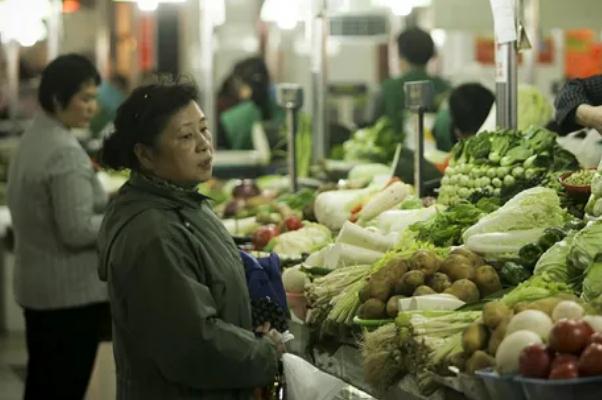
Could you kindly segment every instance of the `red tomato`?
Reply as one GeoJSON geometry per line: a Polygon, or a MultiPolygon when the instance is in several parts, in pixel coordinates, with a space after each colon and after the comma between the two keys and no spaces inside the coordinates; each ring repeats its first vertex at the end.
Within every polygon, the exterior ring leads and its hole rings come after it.
{"type": "Polygon", "coordinates": [[[596,332],[590,336],[589,343],[598,343],[602,344],[602,332],[596,332]]]}
{"type": "Polygon", "coordinates": [[[573,362],[567,362],[562,364],[561,364],[551,370],[549,377],[549,379],[573,379],[579,377],[577,363],[573,362]]]}
{"type": "Polygon", "coordinates": [[[602,375],[602,344],[598,343],[591,343],[586,348],[579,359],[578,366],[579,373],[584,376],[602,375]]]}
{"type": "Polygon", "coordinates": [[[528,377],[546,379],[549,375],[550,371],[551,357],[545,345],[541,344],[534,344],[524,348],[520,353],[519,362],[519,370],[521,375],[528,377]]]}
{"type": "Polygon", "coordinates": [[[577,363],[578,361],[578,357],[573,354],[559,353],[557,353],[553,359],[551,365],[551,369],[555,369],[557,367],[562,364],[569,363],[577,363]]]}
{"type": "Polygon", "coordinates": [[[258,228],[254,233],[252,237],[252,241],[254,245],[256,250],[260,250],[264,248],[270,241],[274,237],[279,235],[280,231],[276,225],[267,225],[258,228]]]}
{"type": "Polygon", "coordinates": [[[588,344],[590,337],[593,333],[591,326],[584,321],[580,320],[574,320],[562,319],[555,324],[550,333],[549,343],[551,348],[558,352],[579,354],[585,347],[588,344]]]}
{"type": "Polygon", "coordinates": [[[292,215],[291,215],[284,220],[284,224],[286,228],[287,231],[292,231],[300,229],[303,225],[302,221],[301,220],[298,216],[292,215]]]}

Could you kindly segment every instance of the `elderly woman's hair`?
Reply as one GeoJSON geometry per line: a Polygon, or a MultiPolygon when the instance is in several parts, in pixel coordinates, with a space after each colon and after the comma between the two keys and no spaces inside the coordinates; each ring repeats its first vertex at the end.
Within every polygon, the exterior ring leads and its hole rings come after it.
{"type": "Polygon", "coordinates": [[[195,85],[190,82],[176,81],[163,81],[136,88],[118,109],[114,124],[115,128],[114,132],[104,140],[103,147],[100,154],[100,161],[102,165],[115,170],[126,169],[139,170],[139,164],[134,151],[135,144],[140,143],[152,147],[156,146],[160,135],[167,125],[170,118],[179,111],[185,107],[192,101],[198,101],[198,91],[195,85]]]}
{"type": "Polygon", "coordinates": [[[42,73],[40,85],[38,91],[38,100],[42,108],[53,115],[56,111],[57,102],[62,108],[66,108],[73,96],[81,89],[84,84],[91,83],[97,86],[101,83],[100,75],[95,67],[89,60],[82,56],[77,54],[66,54],[58,57],[48,64],[42,73]]]}

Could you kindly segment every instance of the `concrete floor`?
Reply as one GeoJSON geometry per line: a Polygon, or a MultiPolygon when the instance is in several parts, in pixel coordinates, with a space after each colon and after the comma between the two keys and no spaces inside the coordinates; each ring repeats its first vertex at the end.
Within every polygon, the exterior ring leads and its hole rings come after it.
{"type": "MultiPolygon", "coordinates": [[[[26,372],[27,353],[24,334],[21,332],[13,332],[11,333],[0,333],[0,400],[21,400],[23,396],[24,383],[23,383],[26,372]]],[[[85,400],[111,400],[115,399],[115,370],[111,343],[102,343],[99,348],[94,369],[85,400]]]]}

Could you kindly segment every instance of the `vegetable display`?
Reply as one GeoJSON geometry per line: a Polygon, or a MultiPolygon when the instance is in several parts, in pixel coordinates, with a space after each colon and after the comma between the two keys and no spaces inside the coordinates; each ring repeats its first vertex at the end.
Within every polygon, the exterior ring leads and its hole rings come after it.
{"type": "Polygon", "coordinates": [[[578,163],[574,156],[559,147],[554,133],[542,128],[530,127],[523,134],[513,131],[482,132],[477,135],[456,144],[452,150],[452,157],[443,177],[438,201],[443,204],[453,204],[463,199],[473,200],[484,197],[498,197],[504,202],[522,190],[551,181],[549,174],[558,171],[570,171],[578,168],[578,163]]]}
{"type": "Polygon", "coordinates": [[[344,159],[348,161],[361,161],[381,163],[390,163],[393,158],[397,144],[403,142],[403,135],[396,133],[393,129],[390,120],[386,117],[380,117],[373,126],[360,129],[353,133],[352,137],[343,143],[344,159]]]}

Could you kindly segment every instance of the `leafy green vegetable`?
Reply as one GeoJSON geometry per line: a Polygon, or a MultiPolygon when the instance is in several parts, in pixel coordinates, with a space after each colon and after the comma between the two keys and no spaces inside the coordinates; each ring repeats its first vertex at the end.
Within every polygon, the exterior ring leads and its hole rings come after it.
{"type": "Polygon", "coordinates": [[[291,209],[296,210],[301,210],[314,201],[316,196],[316,193],[313,189],[303,188],[295,193],[286,193],[280,196],[277,201],[288,205],[291,209]]]}
{"type": "Polygon", "coordinates": [[[576,234],[568,254],[568,260],[571,266],[580,271],[585,271],[594,262],[596,258],[602,251],[602,246],[600,245],[602,242],[602,221],[594,221],[576,234]]]}
{"type": "Polygon", "coordinates": [[[515,196],[499,209],[484,217],[477,223],[466,230],[463,234],[464,243],[472,236],[477,234],[493,232],[507,232],[515,230],[524,230],[536,228],[544,228],[563,225],[565,215],[564,211],[560,208],[559,198],[553,190],[540,187],[535,187],[524,191],[515,196]]]}
{"type": "Polygon", "coordinates": [[[463,230],[477,222],[481,217],[495,208],[495,204],[490,201],[483,201],[474,205],[468,202],[464,202],[456,204],[443,211],[439,212],[435,217],[423,222],[419,222],[412,225],[410,229],[417,232],[417,240],[430,242],[437,246],[448,246],[461,244],[461,237],[463,230]]]}
{"type": "Polygon", "coordinates": [[[344,155],[344,159],[350,161],[366,161],[384,163],[389,163],[393,158],[397,144],[403,142],[403,136],[393,130],[390,120],[386,117],[380,117],[373,126],[360,129],[353,134],[351,138],[343,143],[344,155]]]}
{"type": "Polygon", "coordinates": [[[586,271],[582,286],[582,299],[599,309],[602,309],[602,262],[596,261],[588,267],[587,271],[586,271]]]}
{"type": "Polygon", "coordinates": [[[567,262],[567,257],[575,235],[568,235],[566,239],[558,242],[549,248],[540,258],[537,262],[533,271],[535,275],[547,274],[551,278],[559,282],[571,282],[571,274],[567,262]]]}
{"type": "Polygon", "coordinates": [[[507,306],[512,307],[520,302],[530,302],[544,298],[550,297],[562,293],[573,293],[573,290],[567,282],[557,281],[546,272],[533,276],[520,284],[514,289],[502,297],[501,301],[503,301],[507,306]]]}

